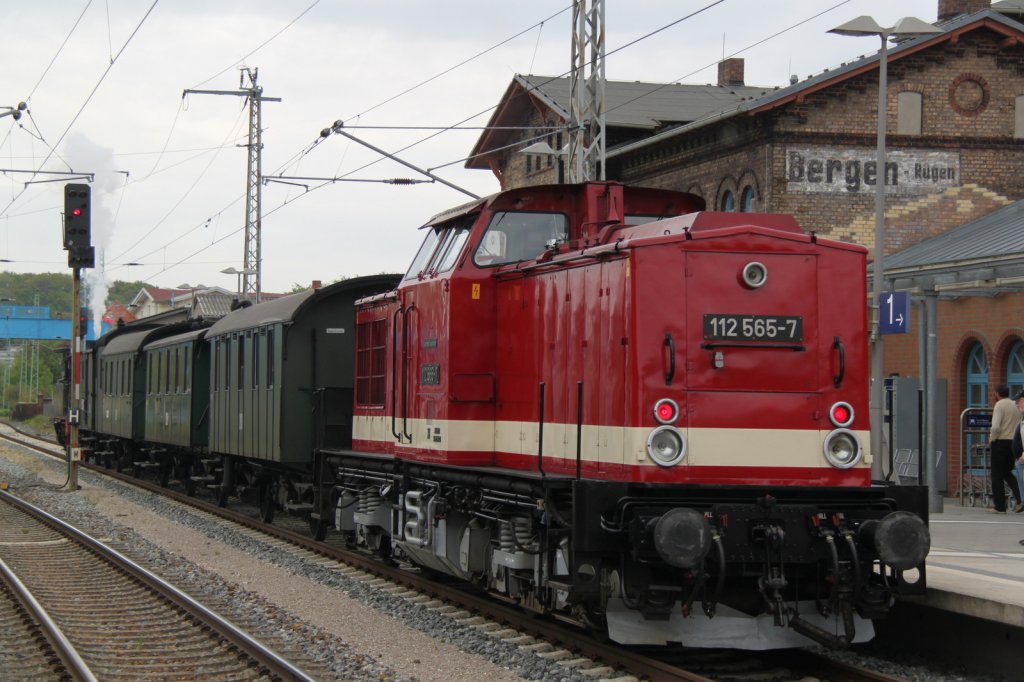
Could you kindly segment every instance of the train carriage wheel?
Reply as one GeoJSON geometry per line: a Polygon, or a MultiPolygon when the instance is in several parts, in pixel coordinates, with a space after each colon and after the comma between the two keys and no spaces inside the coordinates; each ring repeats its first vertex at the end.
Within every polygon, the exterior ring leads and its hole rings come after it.
{"type": "Polygon", "coordinates": [[[275,507],[274,491],[276,486],[274,480],[263,481],[259,486],[259,500],[260,518],[265,523],[272,523],[274,519],[275,507]]]}
{"type": "Polygon", "coordinates": [[[328,526],[327,521],[321,518],[315,518],[314,516],[310,515],[308,519],[310,534],[313,539],[319,542],[321,542],[325,540],[327,534],[328,526]]]}
{"type": "Polygon", "coordinates": [[[159,485],[164,488],[168,487],[170,480],[173,467],[172,463],[164,459],[160,464],[157,476],[159,485]]]}

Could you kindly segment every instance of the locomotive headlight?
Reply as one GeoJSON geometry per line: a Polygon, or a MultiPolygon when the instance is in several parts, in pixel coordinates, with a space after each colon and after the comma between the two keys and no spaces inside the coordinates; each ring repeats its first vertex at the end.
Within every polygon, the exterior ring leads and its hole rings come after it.
{"type": "Polygon", "coordinates": [[[671,424],[675,422],[679,415],[679,408],[676,402],[667,398],[656,401],[654,408],[654,415],[656,420],[662,424],[671,424]]]}
{"type": "Polygon", "coordinates": [[[762,286],[766,283],[768,274],[764,264],[755,261],[746,264],[742,270],[741,277],[743,284],[750,288],[758,288],[762,286]]]}
{"type": "Polygon", "coordinates": [[[647,450],[650,457],[659,466],[666,467],[673,466],[682,461],[686,454],[686,440],[682,433],[674,427],[669,425],[663,425],[653,430],[647,440],[647,450]]]}
{"type": "Polygon", "coordinates": [[[847,429],[841,428],[830,432],[824,442],[823,448],[824,456],[832,466],[841,469],[848,469],[857,465],[862,459],[863,451],[859,440],[854,433],[847,429]]]}
{"type": "Polygon", "coordinates": [[[836,427],[848,427],[854,421],[854,411],[851,405],[845,402],[837,402],[830,407],[829,414],[830,419],[836,427]]]}

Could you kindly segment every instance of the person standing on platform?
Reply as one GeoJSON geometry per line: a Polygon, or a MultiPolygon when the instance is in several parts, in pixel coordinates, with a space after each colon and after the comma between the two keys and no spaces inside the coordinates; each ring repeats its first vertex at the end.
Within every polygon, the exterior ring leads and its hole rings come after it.
{"type": "Polygon", "coordinates": [[[1011,448],[1012,456],[1015,462],[1015,471],[1018,481],[1019,490],[1024,494],[1024,389],[1016,394],[1015,399],[1017,409],[1019,413],[1017,425],[1011,440],[1011,448]]]}
{"type": "Polygon", "coordinates": [[[1003,513],[1007,511],[1005,490],[1004,485],[1008,485],[1013,495],[1015,512],[1024,511],[1024,504],[1021,500],[1021,495],[1014,472],[1014,459],[1012,451],[1012,440],[1015,429],[1020,425],[1020,414],[1014,401],[1009,399],[1009,386],[1000,384],[996,389],[997,401],[993,409],[990,437],[992,494],[994,507],[986,510],[991,513],[1003,513]]]}

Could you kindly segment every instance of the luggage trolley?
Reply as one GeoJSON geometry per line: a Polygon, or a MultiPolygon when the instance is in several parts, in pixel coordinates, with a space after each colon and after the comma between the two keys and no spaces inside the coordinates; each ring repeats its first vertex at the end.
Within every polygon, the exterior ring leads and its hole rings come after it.
{"type": "Polygon", "coordinates": [[[990,457],[989,439],[992,415],[992,410],[986,407],[966,408],[960,416],[961,471],[958,484],[958,495],[961,506],[965,505],[965,496],[970,506],[977,506],[979,501],[983,507],[988,505],[991,496],[990,457]]]}

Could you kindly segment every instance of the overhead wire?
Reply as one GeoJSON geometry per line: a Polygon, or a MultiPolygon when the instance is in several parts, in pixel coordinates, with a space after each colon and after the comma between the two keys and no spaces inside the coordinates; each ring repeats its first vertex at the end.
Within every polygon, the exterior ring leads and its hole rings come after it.
{"type": "MultiPolygon", "coordinates": [[[[224,144],[216,150],[206,165],[200,172],[193,182],[167,212],[143,235],[132,244],[112,259],[116,261],[131,251],[160,227],[184,201],[196,187],[210,168],[224,146],[224,144]]],[[[243,117],[244,109],[240,109],[239,114],[235,122],[225,140],[233,138],[242,121],[243,117]]]]}
{"type": "MultiPolygon", "coordinates": [[[[118,52],[113,58],[93,88],[75,114],[53,147],[48,144],[50,151],[36,169],[37,174],[55,153],[55,147],[60,144],[77,121],[113,67],[152,12],[160,0],[153,0],[152,4],[127,39],[118,52]]],[[[24,193],[28,185],[26,184],[22,189],[0,212],[0,216],[4,215],[9,209],[24,193]]]]}
{"type": "MultiPolygon", "coordinates": [[[[85,14],[91,5],[93,0],[87,0],[85,6],[74,23],[41,75],[26,97],[24,101],[30,102],[33,95],[47,75],[80,23],[85,14]]],[[[21,125],[12,120],[12,124],[8,130],[7,134],[2,142],[0,142],[0,147],[6,144],[11,132],[16,126],[21,127],[21,125]]]]}
{"type": "MultiPolygon", "coordinates": [[[[726,0],[714,0],[713,2],[613,50],[605,55],[613,54],[655,35],[684,21],[700,14],[725,1],[726,0]]],[[[454,124],[438,128],[434,133],[395,151],[394,156],[434,138],[446,132],[457,129],[464,124],[494,109],[497,105],[493,105],[454,124]]],[[[466,60],[451,68],[375,105],[356,116],[356,118],[398,98],[431,81],[472,60],[489,52],[493,47],[476,54],[473,58],[466,60]]],[[[190,258],[218,243],[228,236],[234,235],[243,230],[243,226],[180,260],[165,267],[152,276],[161,274],[172,268],[187,262],[190,258]]],[[[286,201],[260,217],[266,217],[281,209],[285,206],[321,188],[334,183],[332,179],[311,187],[306,192],[286,201]]],[[[299,158],[307,154],[320,144],[325,138],[319,137],[295,155],[281,167],[287,167],[294,159],[299,158]]],[[[383,159],[377,159],[340,176],[340,178],[346,178],[360,171],[382,162],[383,159]]],[[[560,76],[553,77],[541,84],[537,85],[535,89],[571,73],[567,71],[560,76]]],[[[544,20],[547,21],[565,12],[570,6],[544,20]]],[[[545,22],[539,22],[526,31],[539,27],[545,22]]],[[[510,39],[505,39],[499,45],[507,43],[510,39]]],[[[515,37],[520,36],[527,31],[517,33],[515,37]]]]}
{"type": "MultiPolygon", "coordinates": [[[[536,23],[528,28],[515,34],[484,50],[435,75],[408,88],[403,91],[380,102],[367,109],[354,117],[357,118],[423,86],[480,57],[538,27],[542,27],[545,22],[555,18],[573,7],[570,5],[540,22],[536,23]]],[[[289,167],[293,164],[298,162],[313,148],[319,143],[320,137],[312,143],[293,155],[286,161],[279,166],[272,174],[278,174],[284,169],[289,167]]],[[[253,54],[285,31],[316,5],[320,1],[317,0],[287,25],[273,36],[258,47],[247,54],[243,59],[253,54]]],[[[264,215],[269,215],[302,196],[310,192],[332,183],[330,182],[325,182],[319,185],[315,185],[303,194],[293,198],[288,199],[270,212],[265,213],[264,215]]],[[[179,239],[191,233],[198,228],[193,228],[167,243],[154,251],[158,251],[174,243],[179,239]]],[[[195,86],[197,88],[229,70],[232,67],[228,67],[211,77],[195,86]]],[[[136,246],[139,242],[138,241],[113,260],[116,260],[136,246]]],[[[451,126],[438,129],[442,131],[452,130],[451,126]]],[[[223,239],[214,242],[203,248],[206,249],[223,239]]],[[[182,264],[184,260],[171,266],[182,264]]],[[[143,237],[143,239],[153,231],[152,230],[143,237]]]]}
{"type": "Polygon", "coordinates": [[[281,35],[302,18],[306,14],[319,4],[320,0],[316,0],[276,33],[252,50],[244,55],[229,66],[203,81],[195,85],[190,89],[197,89],[235,67],[260,50],[281,35]]]}
{"type": "MultiPolygon", "coordinates": [[[[478,53],[472,57],[448,69],[374,105],[352,118],[357,118],[397,99],[471,61],[514,39],[535,28],[543,28],[543,24],[565,12],[570,6],[508,39],[504,40],[492,47],[478,53]]],[[[715,0],[702,7],[620,46],[606,53],[605,57],[610,56],[677,25],[702,13],[724,2],[726,0],[715,0]]],[[[496,104],[469,116],[452,125],[439,127],[427,127],[435,132],[399,149],[393,153],[398,154],[424,143],[443,133],[458,129],[466,123],[495,109],[496,104]]],[[[839,3],[780,31],[745,47],[729,56],[735,56],[777,37],[849,2],[851,0],[844,0],[839,3]]],[[[224,235],[174,263],[167,265],[153,276],[158,275],[187,262],[193,257],[245,229],[243,226],[224,235]]],[[[264,213],[261,217],[267,217],[295,201],[321,188],[334,183],[331,181],[326,181],[320,184],[312,186],[304,193],[292,198],[287,199],[276,207],[264,213]]],[[[324,138],[318,137],[280,166],[276,173],[302,157],[308,154],[322,142],[324,138]]],[[[546,84],[570,74],[571,70],[537,84],[533,84],[531,88],[517,95],[524,96],[541,88],[546,84]]],[[[380,162],[384,159],[379,159],[359,167],[340,176],[343,179],[380,162]]],[[[708,67],[705,66],[676,80],[687,77],[708,67]]],[[[196,226],[181,236],[183,237],[195,231],[200,226],[196,226]]],[[[154,253],[177,241],[176,239],[164,246],[149,253],[154,253]]],[[[352,126],[354,127],[373,128],[373,126],[352,126]]],[[[222,210],[222,211],[238,201],[237,199],[222,210]]],[[[455,161],[444,165],[452,165],[460,161],[455,161]]],[[[411,126],[406,129],[418,129],[420,128],[411,126]]],[[[642,96],[630,101],[635,101],[644,97],[642,96]]],[[[389,126],[380,126],[381,129],[389,126]]],[[[658,90],[652,90],[650,94],[658,90]]],[[[474,157],[468,157],[462,161],[474,157]]]]}

